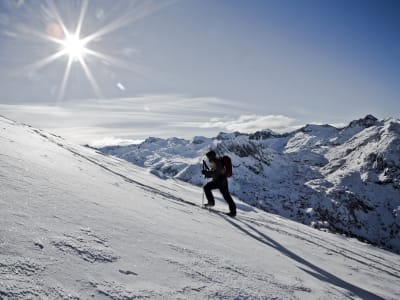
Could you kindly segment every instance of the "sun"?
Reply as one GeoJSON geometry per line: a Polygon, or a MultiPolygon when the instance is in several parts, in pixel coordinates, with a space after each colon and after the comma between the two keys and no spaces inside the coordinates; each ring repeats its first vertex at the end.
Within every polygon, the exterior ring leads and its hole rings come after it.
{"type": "Polygon", "coordinates": [[[63,57],[68,57],[64,72],[59,86],[57,86],[58,94],[56,103],[63,100],[71,72],[74,63],[79,62],[75,65],[80,65],[97,98],[103,97],[95,75],[88,64],[89,57],[97,59],[96,60],[111,66],[125,69],[139,74],[135,65],[123,59],[106,54],[90,48],[91,44],[101,39],[102,37],[141,19],[163,8],[172,4],[175,0],[153,1],[143,1],[143,5],[129,4],[127,10],[119,17],[111,21],[90,34],[86,35],[82,34],[83,28],[89,5],[89,0],[81,0],[81,6],[78,12],[77,18],[75,26],[68,28],[61,15],[55,3],[57,1],[47,0],[47,4],[44,8],[51,18],[46,25],[44,32],[33,29],[26,31],[32,35],[57,45],[57,51],[52,54],[30,64],[23,69],[31,71],[40,69],[63,57]]]}
{"type": "Polygon", "coordinates": [[[81,61],[84,57],[84,55],[89,51],[86,47],[87,41],[83,40],[85,39],[80,39],[79,35],[75,34],[71,34],[67,32],[65,38],[62,42],[63,51],[68,55],[70,60],[73,61],[81,61]]]}

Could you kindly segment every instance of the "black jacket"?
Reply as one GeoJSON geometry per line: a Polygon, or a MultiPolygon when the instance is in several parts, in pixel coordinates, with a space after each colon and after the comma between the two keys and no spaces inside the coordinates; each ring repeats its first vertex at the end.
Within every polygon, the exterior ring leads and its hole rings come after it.
{"type": "Polygon", "coordinates": [[[220,159],[216,159],[215,162],[215,169],[204,171],[203,172],[204,176],[208,178],[213,178],[213,180],[217,180],[224,179],[226,178],[225,173],[225,168],[223,165],[221,160],[220,159]]]}

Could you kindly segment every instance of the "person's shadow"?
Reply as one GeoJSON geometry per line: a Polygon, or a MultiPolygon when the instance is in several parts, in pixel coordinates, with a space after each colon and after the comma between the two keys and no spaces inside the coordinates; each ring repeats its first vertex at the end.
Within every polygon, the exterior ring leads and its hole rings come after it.
{"type": "Polygon", "coordinates": [[[385,299],[377,295],[362,288],[356,286],[324,270],[301,257],[288,249],[276,241],[249,224],[238,218],[233,221],[228,217],[223,216],[226,221],[250,237],[267,246],[274,248],[286,256],[303,265],[305,267],[298,267],[303,271],[316,278],[319,280],[327,282],[341,288],[349,291],[355,296],[359,297],[363,299],[385,299]],[[239,224],[237,224],[242,222],[243,226],[239,224]]]}

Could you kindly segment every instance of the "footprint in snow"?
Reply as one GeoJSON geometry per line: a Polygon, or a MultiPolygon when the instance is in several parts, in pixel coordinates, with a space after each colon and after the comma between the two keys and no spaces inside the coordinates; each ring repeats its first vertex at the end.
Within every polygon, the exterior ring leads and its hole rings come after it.
{"type": "Polygon", "coordinates": [[[121,270],[120,268],[119,272],[125,275],[133,275],[138,276],[138,274],[134,272],[127,270],[121,270]]]}
{"type": "Polygon", "coordinates": [[[43,244],[40,243],[40,242],[36,242],[33,244],[41,249],[45,248],[44,247],[43,244]]]}

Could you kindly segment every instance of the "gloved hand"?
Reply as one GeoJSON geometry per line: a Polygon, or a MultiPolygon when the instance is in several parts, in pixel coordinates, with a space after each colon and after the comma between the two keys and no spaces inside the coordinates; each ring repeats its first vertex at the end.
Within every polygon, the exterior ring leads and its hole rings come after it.
{"type": "Polygon", "coordinates": [[[211,171],[203,170],[202,173],[206,178],[211,178],[212,176],[212,172],[211,171]]]}

